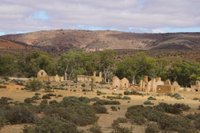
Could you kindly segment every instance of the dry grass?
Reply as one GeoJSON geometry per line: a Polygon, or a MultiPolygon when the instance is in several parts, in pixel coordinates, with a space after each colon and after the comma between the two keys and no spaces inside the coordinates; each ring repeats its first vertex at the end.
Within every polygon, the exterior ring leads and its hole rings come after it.
{"type": "MultiPolygon", "coordinates": [[[[117,100],[120,101],[121,105],[119,105],[120,109],[121,110],[115,111],[111,110],[109,105],[105,106],[107,107],[109,113],[107,114],[98,114],[99,118],[98,122],[97,122],[102,128],[103,132],[108,133],[112,131],[111,126],[113,122],[113,120],[115,120],[119,117],[124,117],[128,107],[135,105],[139,105],[143,104],[144,100],[145,102],[149,96],[149,95],[142,96],[132,95],[134,96],[130,96],[132,100],[117,100]]],[[[160,102],[171,103],[169,104],[182,103],[187,104],[191,107],[190,111],[185,113],[185,114],[197,112],[200,113],[200,111],[196,109],[199,107],[199,101],[197,100],[193,100],[193,98],[200,98],[200,97],[199,93],[185,92],[181,92],[180,94],[185,98],[181,100],[177,100],[168,96],[163,95],[161,96],[156,96],[157,100],[153,101],[152,102],[156,105],[160,102]]],[[[9,97],[13,99],[16,101],[23,102],[25,98],[29,98],[35,95],[35,92],[33,92],[25,90],[21,90],[22,86],[17,85],[13,84],[9,84],[6,89],[0,89],[0,97],[9,97]]],[[[56,100],[60,101],[64,97],[68,96],[75,96],[80,97],[82,96],[90,98],[98,97],[103,99],[103,95],[97,96],[96,91],[96,90],[92,92],[82,92],[80,88],[79,89],[78,87],[76,92],[68,90],[56,90],[52,93],[54,93],[57,95],[62,95],[63,97],[56,98],[52,96],[52,100],[56,99],[56,100]]],[[[0,133],[10,133],[15,130],[15,133],[19,133],[21,132],[24,125],[9,125],[11,126],[6,126],[1,129],[0,133]]],[[[122,89],[115,92],[112,90],[105,89],[101,89],[101,92],[106,93],[105,97],[108,96],[112,95],[113,91],[115,93],[123,93],[122,89]]],[[[139,132],[143,133],[145,131],[145,127],[144,126],[132,125],[133,127],[133,131],[135,132],[139,132]]],[[[41,96],[47,93],[43,90],[41,90],[37,92],[41,94],[41,96]]]]}

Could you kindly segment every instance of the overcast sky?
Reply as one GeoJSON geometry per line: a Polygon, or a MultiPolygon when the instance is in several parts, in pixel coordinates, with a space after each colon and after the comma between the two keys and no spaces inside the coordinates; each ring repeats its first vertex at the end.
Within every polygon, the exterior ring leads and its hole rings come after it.
{"type": "Polygon", "coordinates": [[[133,32],[200,32],[200,0],[0,0],[0,34],[17,33],[35,31],[41,30],[58,29],[72,29],[107,30],[117,30],[133,32]]]}

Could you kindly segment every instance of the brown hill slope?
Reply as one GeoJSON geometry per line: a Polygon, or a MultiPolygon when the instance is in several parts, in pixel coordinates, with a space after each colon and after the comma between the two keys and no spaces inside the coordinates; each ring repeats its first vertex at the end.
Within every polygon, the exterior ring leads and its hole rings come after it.
{"type": "Polygon", "coordinates": [[[8,40],[0,39],[0,49],[24,49],[27,47],[25,45],[21,45],[10,41],[8,40]]]}
{"type": "Polygon", "coordinates": [[[128,33],[124,32],[112,31],[95,31],[73,30],[53,30],[51,31],[42,31],[23,34],[9,35],[1,36],[0,38],[11,41],[29,45],[30,46],[36,46],[49,51],[64,51],[68,49],[75,48],[81,48],[86,50],[91,51],[106,49],[123,49],[142,50],[163,49],[182,50],[180,49],[187,50],[200,49],[200,33],[178,33],[156,34],[128,33]]]}

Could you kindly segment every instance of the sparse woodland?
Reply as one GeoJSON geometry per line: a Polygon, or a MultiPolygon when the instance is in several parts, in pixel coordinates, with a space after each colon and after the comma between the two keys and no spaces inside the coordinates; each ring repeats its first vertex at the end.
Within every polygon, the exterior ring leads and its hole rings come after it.
{"type": "Polygon", "coordinates": [[[126,77],[130,80],[131,83],[134,78],[138,82],[144,75],[148,75],[151,79],[159,75],[163,80],[169,79],[173,81],[177,80],[180,85],[185,87],[189,86],[195,82],[195,81],[200,79],[200,63],[190,60],[183,58],[169,58],[167,59],[163,57],[152,57],[147,54],[140,52],[131,56],[126,57],[120,57],[117,52],[108,50],[101,52],[89,53],[82,50],[71,50],[59,56],[54,56],[50,54],[43,52],[31,52],[27,54],[19,54],[15,55],[9,54],[5,54],[0,56],[0,75],[6,77],[6,76],[29,77],[35,77],[37,72],[41,69],[44,69],[49,75],[53,75],[57,73],[62,76],[66,73],[69,80],[76,80],[76,76],[81,74],[90,75],[95,71],[102,71],[105,81],[106,82],[110,81],[114,74],[121,78],[126,77]]]}

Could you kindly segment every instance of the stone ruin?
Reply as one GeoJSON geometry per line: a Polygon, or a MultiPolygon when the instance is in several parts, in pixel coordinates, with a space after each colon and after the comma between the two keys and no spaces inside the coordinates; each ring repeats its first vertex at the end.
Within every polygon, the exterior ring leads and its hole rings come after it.
{"type": "Polygon", "coordinates": [[[93,76],[81,75],[77,75],[77,81],[80,82],[92,82],[93,81],[95,83],[99,83],[103,82],[102,73],[103,72],[99,72],[99,74],[97,77],[96,72],[95,73],[94,71],[93,76]]]}
{"type": "Polygon", "coordinates": [[[49,76],[44,70],[40,70],[37,74],[37,78],[39,81],[50,82],[60,82],[64,81],[64,77],[62,76],[57,75],[53,76],[49,76]]]}
{"type": "Polygon", "coordinates": [[[192,85],[191,87],[191,91],[194,92],[200,92],[200,81],[196,81],[195,85],[192,85]]]}
{"type": "Polygon", "coordinates": [[[129,80],[126,78],[121,79],[121,80],[116,76],[115,75],[112,79],[112,89],[119,89],[123,90],[124,89],[128,89],[130,85],[129,80]]]}
{"type": "Polygon", "coordinates": [[[154,78],[149,81],[149,80],[148,76],[145,76],[143,80],[140,81],[140,90],[148,93],[150,92],[157,93],[171,93],[178,92],[180,89],[180,85],[175,81],[172,85],[170,80],[162,81],[160,77],[154,78]]]}

